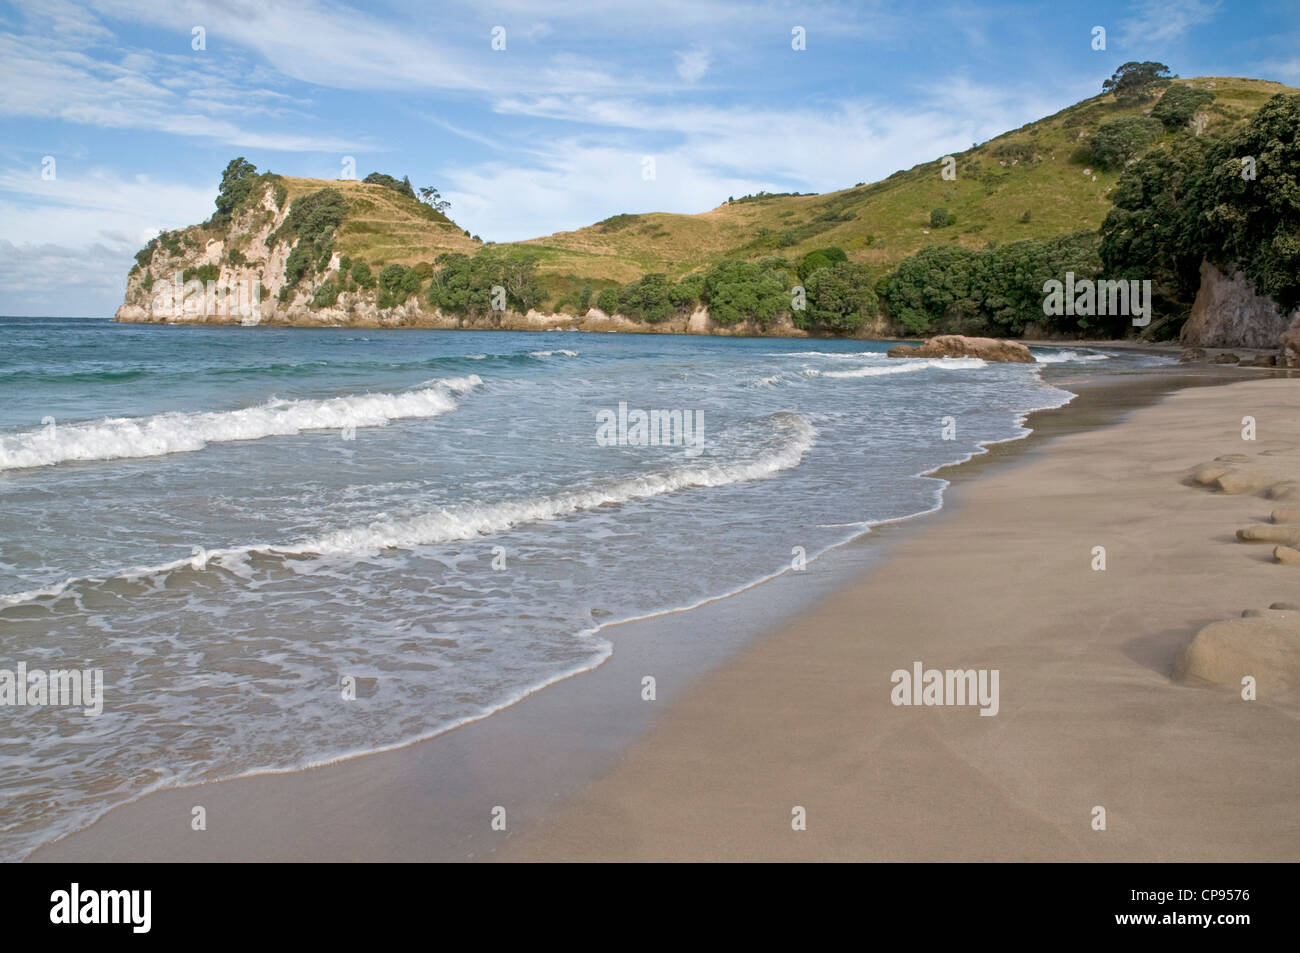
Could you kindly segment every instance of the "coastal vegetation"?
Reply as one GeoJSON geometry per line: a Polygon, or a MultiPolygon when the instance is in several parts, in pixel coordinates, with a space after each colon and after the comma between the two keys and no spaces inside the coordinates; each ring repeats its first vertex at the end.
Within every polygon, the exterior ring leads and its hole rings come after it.
{"type": "Polygon", "coordinates": [[[385,310],[411,303],[449,315],[480,319],[498,310],[586,313],[591,307],[654,327],[705,313],[714,328],[766,334],[785,328],[826,335],[869,334],[1114,335],[1130,332],[1123,316],[1044,315],[1043,284],[1071,272],[1079,279],[1152,279],[1157,317],[1148,334],[1175,336],[1196,295],[1201,260],[1242,268],[1257,288],[1285,307],[1300,305],[1300,191],[1296,179],[1300,95],[1279,83],[1231,78],[1178,79],[1161,63],[1127,63],[1104,83],[1102,94],[965,151],[896,172],[880,181],[825,194],[755,192],[698,215],[620,212],[583,229],[510,244],[484,244],[448,217],[448,203],[432,185],[415,190],[409,179],[375,171],[360,181],[283,178],[236,157],[223,171],[212,218],[201,226],[161,233],[137,254],[132,280],[139,286],[177,268],[258,269],[280,248],[284,276],[274,276],[281,307],[348,308],[365,299],[385,310]],[[201,255],[214,238],[227,240],[218,266],[201,255]],[[265,252],[248,236],[265,228],[265,252]]]}

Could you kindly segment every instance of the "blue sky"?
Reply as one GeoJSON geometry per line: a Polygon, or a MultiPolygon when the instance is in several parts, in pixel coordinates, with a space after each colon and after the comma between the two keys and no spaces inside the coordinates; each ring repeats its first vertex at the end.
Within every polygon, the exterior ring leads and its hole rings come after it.
{"type": "Polygon", "coordinates": [[[752,191],[827,191],[878,178],[999,134],[1099,92],[1102,80],[1126,60],[1160,59],[1181,75],[1252,76],[1300,85],[1300,3],[1226,0],[1141,0],[1134,2],[733,3],[710,0],[575,2],[381,2],[355,6],[323,0],[143,0],[0,2],[0,314],[109,315],[119,304],[133,253],[156,231],[198,222],[209,216],[222,167],[235,155],[282,174],[337,178],[351,155],[359,176],[378,170],[440,188],[457,222],[487,240],[505,241],[576,228],[620,212],[700,212],[752,191]],[[1106,28],[1106,50],[1092,50],[1092,27],[1106,28]],[[792,29],[805,28],[806,50],[792,50],[792,29]],[[493,28],[505,30],[505,50],[492,49],[493,28]],[[645,156],[655,157],[655,178],[641,176],[645,156]],[[206,49],[194,50],[194,27],[203,27],[206,49]],[[54,157],[54,178],[41,176],[46,156],[54,157]]]}

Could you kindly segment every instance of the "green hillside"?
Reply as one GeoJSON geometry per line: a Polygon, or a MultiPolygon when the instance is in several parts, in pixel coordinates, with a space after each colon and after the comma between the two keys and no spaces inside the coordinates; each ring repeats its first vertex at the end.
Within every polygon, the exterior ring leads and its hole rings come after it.
{"type": "Polygon", "coordinates": [[[1131,63],[1106,83],[1134,80],[1120,98],[1107,92],[949,157],[940,156],[876,182],[829,193],[738,196],[700,214],[622,213],[584,228],[520,242],[486,245],[448,217],[434,194],[421,201],[408,181],[373,172],[365,181],[294,178],[258,171],[241,158],[227,165],[211,221],[159,236],[138,254],[119,319],[155,321],[152,286],[162,276],[261,284],[264,307],[248,320],[287,323],[373,323],[385,326],[501,326],[552,316],[574,321],[612,319],[620,328],[711,333],[918,334],[940,329],[1011,335],[1121,334],[1128,320],[1042,322],[1043,281],[1068,273],[1099,278],[1104,267],[1138,273],[1157,262],[1122,228],[1104,244],[1100,230],[1113,210],[1135,226],[1137,239],[1154,239],[1163,258],[1155,280],[1157,329],[1174,334],[1189,308],[1197,264],[1218,246],[1203,247],[1208,222],[1243,241],[1236,260],[1248,261],[1271,242],[1270,273],[1287,270],[1291,223],[1288,143],[1300,112],[1300,90],[1269,81],[1219,77],[1171,79],[1159,63],[1131,63]],[[1241,140],[1278,149],[1256,189],[1221,196],[1204,209],[1179,212],[1179,190],[1157,197],[1177,167],[1201,202],[1214,191],[1195,167],[1199,157],[1241,140]],[[1214,202],[1252,224],[1228,232],[1214,202]]]}
{"type": "MultiPolygon", "coordinates": [[[[728,258],[756,259],[775,254],[794,259],[815,248],[834,245],[844,249],[851,259],[882,275],[903,259],[930,245],[955,245],[970,248],[1098,229],[1111,206],[1109,197],[1120,171],[1098,169],[1087,154],[1088,142],[1105,121],[1149,113],[1153,105],[1120,107],[1111,94],[1099,95],[955,155],[956,179],[948,182],[941,177],[941,158],[894,174],[880,182],[818,195],[779,195],[732,202],[695,216],[663,213],[621,216],[572,232],[562,232],[518,244],[540,252],[539,272],[548,285],[567,286],[566,276],[625,283],[651,271],[678,277],[728,258]],[[931,229],[930,214],[939,206],[955,215],[955,225],[931,229]]],[[[1300,91],[1271,81],[1204,76],[1173,83],[1211,90],[1217,97],[1206,109],[1210,135],[1243,122],[1273,94],[1300,91]]]]}

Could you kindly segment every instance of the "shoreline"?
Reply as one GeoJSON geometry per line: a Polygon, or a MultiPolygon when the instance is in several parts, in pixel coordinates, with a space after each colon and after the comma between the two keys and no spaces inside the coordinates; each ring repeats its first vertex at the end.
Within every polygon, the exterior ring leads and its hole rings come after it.
{"type": "MultiPolygon", "coordinates": [[[[555,682],[488,716],[430,738],[313,768],[247,776],[197,786],[159,790],[113,808],[89,826],[34,851],[28,859],[377,859],[381,858],[464,859],[487,856],[508,845],[609,770],[650,731],[658,713],[672,708],[675,699],[769,637],[762,633],[844,591],[881,564],[896,541],[914,536],[888,523],[843,544],[812,565],[818,571],[782,575],[698,606],[610,626],[615,655],[599,666],[555,682]],[[662,675],[656,704],[641,702],[639,672],[649,667],[662,675]],[[513,805],[506,834],[488,829],[488,810],[503,802],[513,805]],[[190,805],[204,804],[210,819],[206,835],[188,831],[190,805]],[[707,646],[681,637],[682,627],[710,633],[707,646]]],[[[1173,368],[1164,373],[1095,376],[1101,384],[1077,373],[1054,375],[1051,382],[1081,395],[1063,407],[1028,414],[1029,436],[990,445],[967,460],[931,472],[948,481],[940,510],[901,520],[921,529],[949,511],[954,486],[981,475],[993,464],[1023,457],[1053,437],[1125,415],[1183,386],[1253,379],[1253,374],[1173,368]]]]}

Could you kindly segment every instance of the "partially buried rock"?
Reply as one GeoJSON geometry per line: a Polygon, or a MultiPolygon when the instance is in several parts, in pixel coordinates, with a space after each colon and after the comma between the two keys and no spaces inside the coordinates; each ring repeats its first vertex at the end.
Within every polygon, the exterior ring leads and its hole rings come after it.
{"type": "Polygon", "coordinates": [[[1206,351],[1198,347],[1190,347],[1183,350],[1179,361],[1186,362],[1202,361],[1206,359],[1206,351]]]}
{"type": "Polygon", "coordinates": [[[1290,546],[1300,546],[1300,526],[1268,524],[1259,524],[1236,530],[1237,540],[1244,542],[1266,542],[1279,543],[1290,546]]]}
{"type": "Polygon", "coordinates": [[[1282,693],[1300,686],[1300,618],[1289,612],[1270,612],[1264,615],[1215,622],[1201,629],[1185,650],[1176,667],[1175,678],[1183,682],[1215,684],[1240,689],[1248,676],[1255,680],[1261,697],[1282,693]]]}
{"type": "Polygon", "coordinates": [[[1012,341],[981,337],[969,337],[962,335],[940,335],[928,339],[918,347],[899,345],[886,352],[888,357],[915,358],[951,358],[970,357],[992,362],[1035,363],[1036,359],[1025,345],[1012,341]]]}
{"type": "Polygon", "coordinates": [[[1240,358],[1235,353],[1230,352],[1217,355],[1211,359],[1211,363],[1216,364],[1236,364],[1240,363],[1240,358]]]}
{"type": "Polygon", "coordinates": [[[1296,549],[1285,545],[1280,545],[1274,548],[1273,557],[1279,563],[1290,565],[1300,565],[1300,549],[1296,549]]]}

